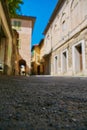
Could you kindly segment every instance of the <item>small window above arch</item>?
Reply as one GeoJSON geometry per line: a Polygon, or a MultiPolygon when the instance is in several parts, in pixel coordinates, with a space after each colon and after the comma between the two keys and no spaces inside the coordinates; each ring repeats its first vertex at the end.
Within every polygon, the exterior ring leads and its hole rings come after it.
{"type": "Polygon", "coordinates": [[[71,11],[73,11],[78,4],[79,0],[72,0],[71,5],[71,11]]]}
{"type": "Polygon", "coordinates": [[[61,21],[62,27],[62,31],[65,31],[66,29],[66,13],[64,11],[62,14],[61,21]]]}

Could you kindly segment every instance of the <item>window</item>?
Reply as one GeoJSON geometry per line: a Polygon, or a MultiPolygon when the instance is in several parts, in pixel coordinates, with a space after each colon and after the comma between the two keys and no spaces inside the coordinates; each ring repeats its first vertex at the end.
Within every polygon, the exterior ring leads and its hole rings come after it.
{"type": "Polygon", "coordinates": [[[36,58],[36,62],[39,63],[40,62],[40,58],[37,54],[36,58]]]}
{"type": "Polygon", "coordinates": [[[14,21],[14,24],[12,25],[17,26],[17,21],[14,21]]]}
{"type": "Polygon", "coordinates": [[[54,73],[57,74],[58,72],[58,56],[55,56],[54,59],[54,73]]]}
{"type": "Polygon", "coordinates": [[[74,10],[75,8],[78,4],[78,1],[80,0],[72,0],[71,6],[71,10],[74,10]]]}
{"type": "Polygon", "coordinates": [[[12,22],[12,25],[15,29],[20,30],[21,28],[21,22],[19,21],[16,21],[12,22]]]}
{"type": "Polygon", "coordinates": [[[65,31],[66,29],[66,24],[65,19],[62,23],[62,31],[65,31]]]}
{"type": "Polygon", "coordinates": [[[19,20],[17,24],[19,28],[20,26],[21,28],[21,22],[19,20]]]}
{"type": "Polygon", "coordinates": [[[50,37],[50,36],[48,33],[47,38],[48,41],[50,37]]]}
{"type": "Polygon", "coordinates": [[[68,68],[68,50],[67,49],[63,51],[62,54],[62,72],[65,73],[67,72],[68,68]]]}
{"type": "Polygon", "coordinates": [[[65,31],[66,29],[66,13],[64,12],[63,11],[61,20],[62,26],[62,31],[65,31]]]}
{"type": "Polygon", "coordinates": [[[54,27],[54,32],[57,28],[57,24],[55,24],[54,27]]]}

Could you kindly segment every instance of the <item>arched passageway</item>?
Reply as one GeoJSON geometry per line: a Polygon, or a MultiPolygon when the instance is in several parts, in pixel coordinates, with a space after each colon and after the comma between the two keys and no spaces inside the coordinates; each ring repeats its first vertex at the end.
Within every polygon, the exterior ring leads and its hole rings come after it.
{"type": "Polygon", "coordinates": [[[19,74],[22,75],[26,75],[26,61],[22,59],[20,60],[19,61],[19,74]]]}

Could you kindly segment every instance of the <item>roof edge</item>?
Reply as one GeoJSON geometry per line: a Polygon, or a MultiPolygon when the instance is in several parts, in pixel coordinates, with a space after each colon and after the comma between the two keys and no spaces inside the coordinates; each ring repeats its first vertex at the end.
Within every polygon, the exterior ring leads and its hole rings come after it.
{"type": "Polygon", "coordinates": [[[45,29],[44,30],[43,34],[45,35],[47,32],[51,24],[56,16],[56,15],[60,9],[64,1],[65,3],[65,0],[64,0],[59,0],[51,16],[45,29]]]}

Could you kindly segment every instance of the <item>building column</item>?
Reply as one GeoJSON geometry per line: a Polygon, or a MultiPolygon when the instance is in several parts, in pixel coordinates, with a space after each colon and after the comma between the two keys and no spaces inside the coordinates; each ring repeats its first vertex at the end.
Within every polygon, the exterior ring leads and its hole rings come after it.
{"type": "Polygon", "coordinates": [[[4,74],[7,74],[8,68],[7,62],[8,60],[8,41],[6,37],[5,42],[5,48],[4,61],[4,74]]]}

